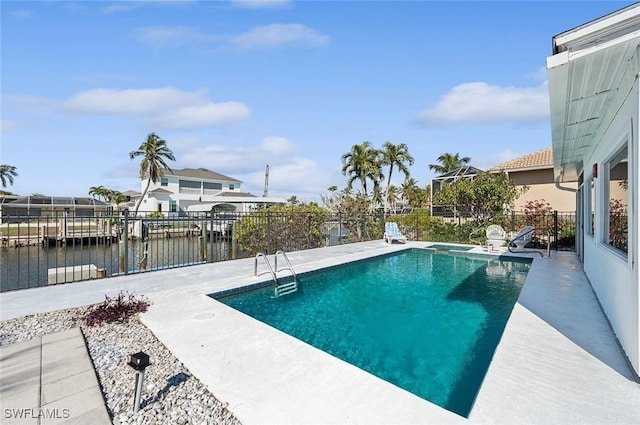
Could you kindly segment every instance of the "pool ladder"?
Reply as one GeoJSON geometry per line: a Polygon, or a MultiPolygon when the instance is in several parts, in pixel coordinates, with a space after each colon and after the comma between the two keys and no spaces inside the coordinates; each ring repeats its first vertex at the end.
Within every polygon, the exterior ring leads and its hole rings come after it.
{"type": "Polygon", "coordinates": [[[258,259],[262,257],[272,277],[274,284],[274,294],[276,298],[288,294],[292,293],[297,291],[297,277],[289,260],[285,252],[279,249],[274,255],[274,267],[272,267],[266,254],[262,253],[256,254],[254,265],[254,276],[258,276],[258,259]],[[293,281],[280,284],[277,277],[277,273],[285,270],[289,270],[293,277],[293,281]],[[287,266],[280,269],[277,266],[279,254],[283,257],[287,266]]]}

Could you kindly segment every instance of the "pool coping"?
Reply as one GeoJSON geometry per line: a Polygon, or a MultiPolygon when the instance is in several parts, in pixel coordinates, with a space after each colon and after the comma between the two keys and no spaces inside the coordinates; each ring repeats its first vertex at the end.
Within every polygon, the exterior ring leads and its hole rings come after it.
{"type": "MultiPolygon", "coordinates": [[[[552,258],[533,258],[531,269],[477,397],[469,418],[461,417],[253,319],[207,296],[216,291],[264,281],[264,277],[240,272],[252,269],[253,259],[244,260],[236,275],[207,280],[201,283],[152,293],[150,297],[154,304],[141,319],[171,351],[221,400],[229,403],[229,408],[244,424],[287,423],[447,423],[640,423],[640,389],[594,296],[574,253],[552,252],[552,258]]],[[[298,273],[411,248],[426,247],[425,243],[388,244],[377,241],[335,248],[331,247],[289,253],[289,259],[298,273]]],[[[518,255],[487,252],[478,246],[470,251],[481,256],[518,255]]]]}

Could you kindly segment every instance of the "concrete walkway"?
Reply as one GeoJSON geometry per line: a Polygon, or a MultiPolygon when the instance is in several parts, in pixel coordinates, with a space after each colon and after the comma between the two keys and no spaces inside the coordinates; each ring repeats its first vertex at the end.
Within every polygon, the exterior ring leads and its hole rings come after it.
{"type": "Polygon", "coordinates": [[[79,328],[74,328],[66,331],[50,334],[24,342],[0,347],[0,400],[2,419],[2,424],[40,424],[79,425],[86,424],[105,425],[111,423],[93,366],[86,348],[85,341],[79,328]]]}

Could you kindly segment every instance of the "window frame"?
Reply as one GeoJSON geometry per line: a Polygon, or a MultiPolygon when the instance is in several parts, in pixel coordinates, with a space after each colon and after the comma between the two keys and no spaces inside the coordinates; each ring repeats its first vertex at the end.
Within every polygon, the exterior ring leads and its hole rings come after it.
{"type": "Polygon", "coordinates": [[[604,181],[603,181],[605,192],[603,199],[604,203],[602,238],[602,243],[619,254],[624,256],[628,256],[628,219],[629,193],[628,186],[625,190],[626,194],[623,210],[619,210],[620,205],[616,203],[615,222],[612,224],[612,201],[620,199],[613,198],[612,189],[612,185],[616,185],[625,180],[629,183],[629,144],[626,140],[622,145],[611,154],[603,163],[604,173],[604,181]],[[613,171],[622,163],[626,163],[626,179],[621,180],[612,178],[613,171]],[[626,227],[626,232],[620,230],[622,227],[626,227]],[[612,236],[613,233],[619,236],[612,236]]]}

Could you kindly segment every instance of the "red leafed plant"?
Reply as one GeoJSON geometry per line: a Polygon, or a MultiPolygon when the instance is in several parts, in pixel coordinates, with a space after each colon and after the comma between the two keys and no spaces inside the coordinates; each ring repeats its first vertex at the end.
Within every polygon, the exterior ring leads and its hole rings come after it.
{"type": "Polygon", "coordinates": [[[124,322],[130,317],[138,313],[146,312],[151,303],[147,298],[143,296],[137,297],[133,294],[121,292],[114,298],[105,295],[105,299],[102,303],[90,306],[85,312],[84,321],[89,326],[97,326],[105,323],[124,322]]]}

